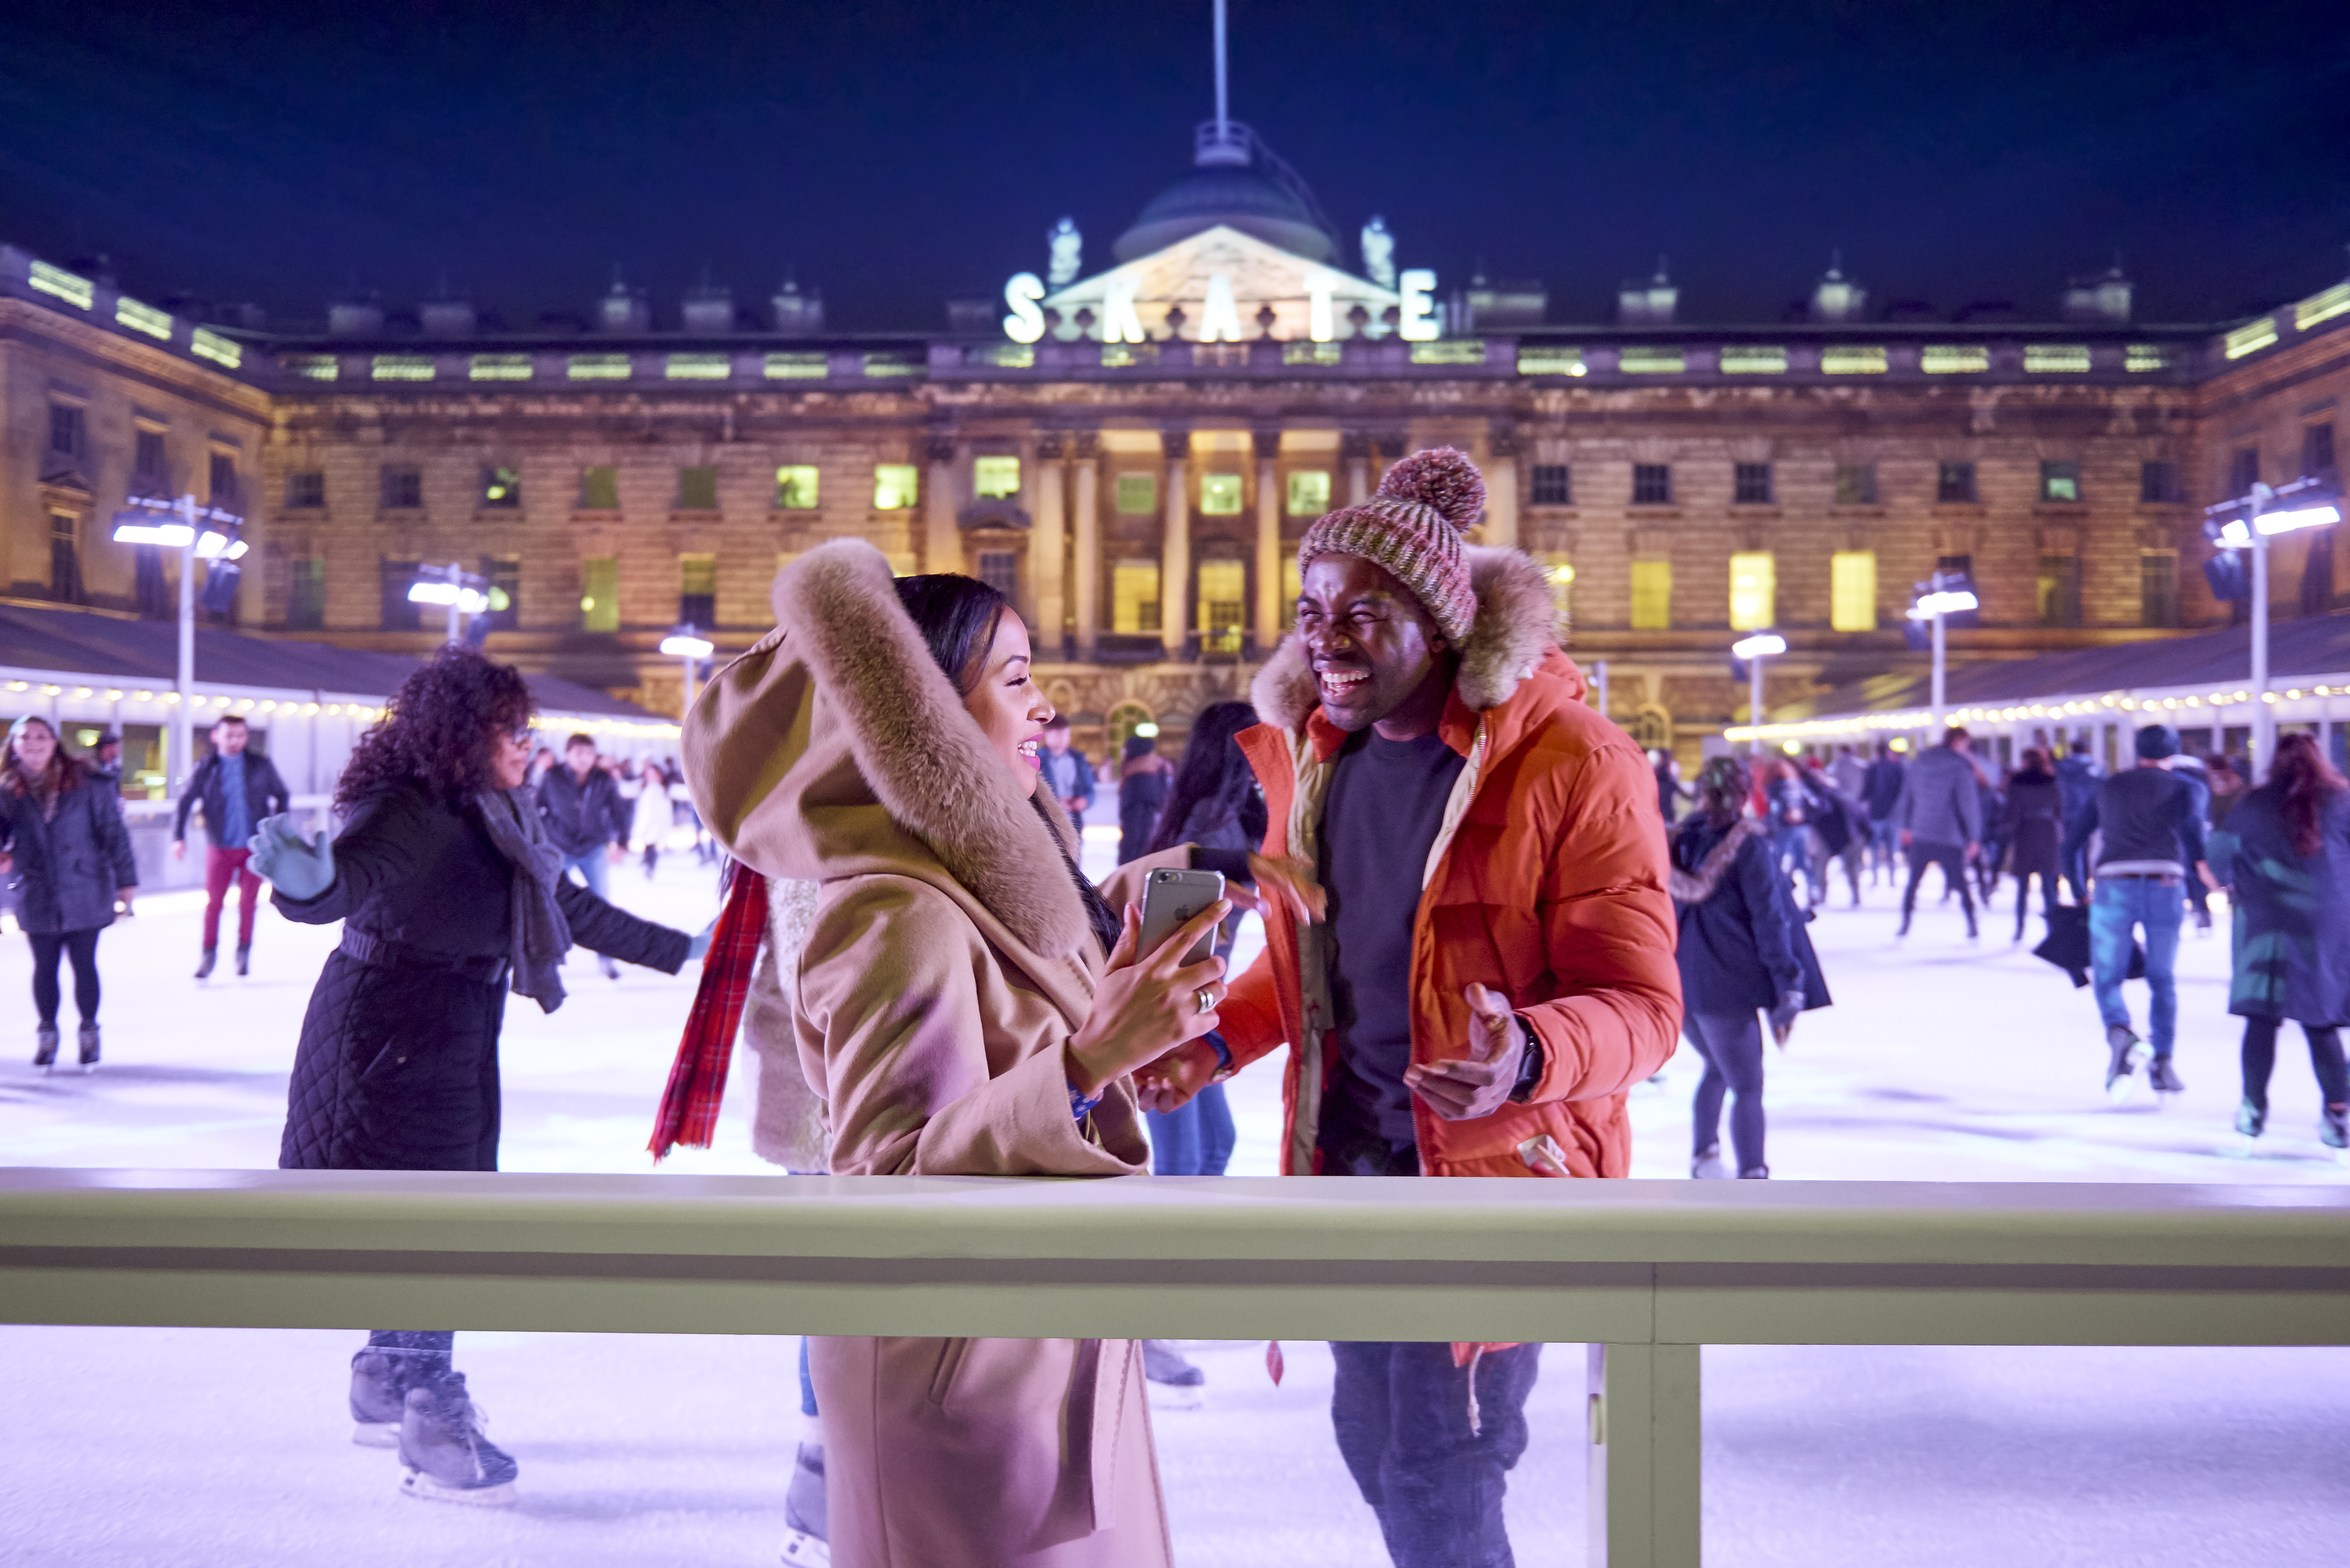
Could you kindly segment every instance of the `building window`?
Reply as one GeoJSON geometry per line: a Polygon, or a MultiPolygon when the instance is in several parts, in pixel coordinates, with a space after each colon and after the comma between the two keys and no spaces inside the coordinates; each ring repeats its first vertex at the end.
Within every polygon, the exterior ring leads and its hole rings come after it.
{"type": "Polygon", "coordinates": [[[1742,462],[1734,465],[1734,481],[1733,500],[1736,504],[1770,505],[1773,500],[1773,468],[1769,462],[1742,462]]]}
{"type": "Polygon", "coordinates": [[[2081,622],[2081,602],[2078,557],[2068,555],[2043,555],[2039,560],[2037,596],[2039,621],[2043,627],[2077,627],[2081,622]]]}
{"type": "Polygon", "coordinates": [[[1775,559],[1771,552],[1739,552],[1731,556],[1730,625],[1735,630],[1765,630],[1775,625],[1775,559]]]}
{"type": "Polygon", "coordinates": [[[614,556],[586,557],[582,563],[581,629],[590,632],[617,632],[620,627],[618,599],[618,559],[614,556]]]}
{"type": "Polygon", "coordinates": [[[1841,633],[1877,630],[1877,561],[1873,551],[1849,550],[1833,553],[1831,563],[1831,626],[1841,633]]]}
{"type": "Polygon", "coordinates": [[[2303,427],[2301,465],[2301,473],[2305,476],[2322,475],[2335,467],[2334,425],[2330,422],[2303,427]]]}
{"type": "Polygon", "coordinates": [[[1197,572],[1198,624],[1203,651],[1213,653],[1239,653],[1243,641],[1246,592],[1246,567],[1240,560],[1208,560],[1201,563],[1197,572]]]}
{"type": "Polygon", "coordinates": [[[1531,505],[1573,505],[1572,476],[1570,464],[1534,464],[1531,475],[1531,505]]]}
{"type": "Polygon", "coordinates": [[[1632,629],[1669,629],[1671,624],[1672,569],[1669,560],[1636,560],[1631,563],[1630,619],[1632,629]]]}
{"type": "Polygon", "coordinates": [[[521,483],[518,470],[513,467],[489,466],[483,470],[482,505],[486,508],[507,509],[521,506],[521,483]]]}
{"type": "Polygon", "coordinates": [[[135,431],[133,471],[135,477],[146,483],[143,488],[152,491],[163,489],[168,469],[165,436],[163,432],[141,429],[135,431]]]}
{"type": "Polygon", "coordinates": [[[813,510],[818,507],[819,471],[816,465],[783,465],[776,469],[775,508],[781,510],[813,510]]]}
{"type": "Polygon", "coordinates": [[[2308,531],[2306,551],[2303,560],[2300,598],[2301,613],[2304,616],[2324,616],[2334,608],[2335,529],[2320,528],[2308,531]]]}
{"type": "Polygon", "coordinates": [[[380,628],[387,631],[414,631],[421,628],[421,607],[408,597],[410,588],[416,580],[418,563],[412,559],[387,559],[380,560],[380,628]]]}
{"type": "Polygon", "coordinates": [[[1835,470],[1835,504],[1849,506],[1873,506],[1880,504],[1876,465],[1872,464],[1841,464],[1835,470]]]}
{"type": "Polygon", "coordinates": [[[492,630],[515,630],[520,627],[519,606],[521,559],[518,556],[483,556],[480,571],[488,583],[486,620],[492,630]]]}
{"type": "Polygon", "coordinates": [[[2172,628],[2179,625],[2178,580],[2176,552],[2149,550],[2141,555],[2141,621],[2146,628],[2172,628]]]}
{"type": "Polygon", "coordinates": [[[51,536],[51,562],[50,597],[59,603],[77,604],[83,600],[82,586],[78,565],[78,518],[70,512],[52,512],[49,515],[51,536]]]}
{"type": "Polygon", "coordinates": [[[1318,516],[1330,510],[1331,475],[1329,472],[1319,470],[1292,471],[1286,477],[1286,513],[1292,516],[1318,516]]]}
{"type": "Polygon", "coordinates": [[[384,510],[414,510],[422,507],[421,479],[421,470],[411,467],[386,466],[380,472],[380,505],[384,510]]]}
{"type": "Polygon", "coordinates": [[[617,466],[588,466],[581,470],[577,506],[579,510],[617,511],[619,507],[617,466]]]}
{"type": "Polygon", "coordinates": [[[2178,463],[2168,462],[2147,462],[2141,464],[2141,504],[2176,504],[2184,500],[2178,463]]]}
{"type": "Polygon", "coordinates": [[[2079,503],[2082,499],[2080,468],[2078,462],[2042,462],[2041,466],[2041,500],[2044,503],[2079,503]]]}
{"type": "Polygon", "coordinates": [[[2247,496],[2259,478],[2259,456],[2257,448],[2242,448],[2235,451],[2231,457],[2226,493],[2230,499],[2247,496]]]}
{"type": "Polygon", "coordinates": [[[1284,630],[1295,629],[1297,603],[1302,595],[1302,576],[1295,554],[1289,552],[1284,554],[1282,560],[1282,624],[1284,630]]]}
{"type": "Polygon", "coordinates": [[[919,497],[919,470],[916,464],[884,464],[875,466],[874,508],[877,512],[913,508],[919,497]]]}
{"type": "Polygon", "coordinates": [[[680,588],[678,622],[707,629],[716,625],[715,610],[716,563],[714,554],[688,554],[680,556],[680,588]]]}
{"type": "Polygon", "coordinates": [[[1942,462],[1938,464],[1936,500],[1940,504],[1970,504],[1979,501],[1975,464],[1971,462],[1942,462]]]}
{"type": "Polygon", "coordinates": [[[1972,585],[1971,555],[1946,555],[1937,558],[1935,570],[1943,576],[1946,586],[1961,581],[1969,585],[1972,585]]]}
{"type": "Polygon", "coordinates": [[[66,457],[78,457],[83,452],[86,431],[85,410],[77,405],[52,402],[50,406],[49,449],[52,453],[66,457]]]}
{"type": "Polygon", "coordinates": [[[210,504],[217,507],[234,508],[240,502],[240,484],[234,459],[232,455],[215,452],[210,456],[208,496],[210,504]]]}
{"type": "Polygon", "coordinates": [[[977,499],[1005,499],[1017,496],[1020,491],[1020,460],[1017,456],[989,455],[973,458],[973,493],[977,499]]]}
{"type": "Polygon", "coordinates": [[[296,471],[286,473],[286,505],[288,510],[318,509],[325,505],[324,473],[317,471],[296,471]]]}
{"type": "Polygon", "coordinates": [[[1635,463],[1633,467],[1633,484],[1632,504],[1638,505],[1669,505],[1672,500],[1670,465],[1659,463],[1635,463]]]}
{"type": "Polygon", "coordinates": [[[977,553],[977,576],[979,580],[994,588],[1008,599],[1017,599],[1017,553],[1010,550],[985,550],[977,553]]]}
{"type": "Polygon", "coordinates": [[[713,466],[687,466],[680,468],[676,507],[684,511],[713,511],[717,509],[717,469],[713,466]]]}
{"type": "Polygon", "coordinates": [[[291,559],[286,624],[292,630],[319,630],[325,628],[326,605],[325,560],[317,556],[291,559]]]}
{"type": "Polygon", "coordinates": [[[1157,562],[1144,557],[1118,560],[1112,570],[1112,632],[1123,635],[1158,634],[1160,630],[1159,567],[1157,562]]]}
{"type": "Polygon", "coordinates": [[[1116,477],[1114,490],[1114,508],[1121,515],[1145,515],[1156,512],[1158,504],[1158,475],[1148,472],[1118,473],[1116,477]]]}
{"type": "Polygon", "coordinates": [[[1238,515],[1243,510],[1242,475],[1231,472],[1205,472],[1201,475],[1200,511],[1206,515],[1238,515]]]}
{"type": "Polygon", "coordinates": [[[1571,624],[1572,595],[1576,571],[1567,554],[1557,552],[1544,552],[1537,556],[1550,582],[1557,624],[1562,628],[1571,624]]]}

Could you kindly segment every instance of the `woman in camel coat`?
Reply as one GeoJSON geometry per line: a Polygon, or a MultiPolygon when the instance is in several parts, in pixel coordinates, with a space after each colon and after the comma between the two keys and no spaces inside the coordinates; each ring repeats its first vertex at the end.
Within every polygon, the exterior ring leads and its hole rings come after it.
{"type": "MultiPolygon", "coordinates": [[[[1082,1177],[1140,1174],[1149,1159],[1129,1072],[1215,1027],[1222,963],[1180,966],[1180,954],[1228,910],[1219,903],[1140,962],[1132,956],[1139,919],[1113,917],[1074,867],[1074,837],[1034,758],[1052,709],[1029,680],[1025,627],[994,590],[960,576],[894,579],[884,556],[853,539],[810,551],[776,580],[777,628],[709,684],[686,722],[684,769],[705,822],[733,855],[761,874],[818,883],[815,910],[789,978],[800,1065],[823,1105],[831,1173],[1082,1177]]],[[[837,1568],[1152,1568],[1170,1562],[1138,1347],[1132,1340],[812,1338],[810,1365],[825,1428],[830,1549],[837,1568]]]]}

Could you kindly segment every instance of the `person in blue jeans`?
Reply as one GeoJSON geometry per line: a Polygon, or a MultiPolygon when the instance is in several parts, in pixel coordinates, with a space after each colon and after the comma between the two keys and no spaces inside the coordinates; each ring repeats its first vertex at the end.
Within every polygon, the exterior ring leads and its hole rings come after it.
{"type": "MultiPolygon", "coordinates": [[[[564,764],[549,770],[535,788],[535,801],[548,836],[562,857],[562,876],[577,872],[587,888],[600,899],[608,898],[608,862],[624,854],[632,815],[610,772],[598,766],[595,741],[586,733],[574,733],[567,742],[564,764]]],[[[608,978],[619,979],[618,967],[607,957],[599,961],[608,978]]]]}
{"type": "MultiPolygon", "coordinates": [[[[2130,1096],[2141,1064],[2157,1093],[2176,1094],[2184,1088],[2172,1060],[2177,1024],[2176,957],[2190,877],[2209,877],[2201,814],[2194,785],[2162,764],[2180,748],[2176,731],[2158,722],[2137,732],[2137,766],[2101,782],[2067,834],[2064,859],[2069,865],[2096,834],[2094,898],[2088,898],[2093,989],[2106,1030],[2109,1056],[2106,1087],[2117,1103],[2130,1096]],[[2148,1028],[2151,1059],[2134,1030],[2122,986],[2128,971],[2134,937],[2142,932],[2149,1001],[2148,1028]]],[[[2084,893],[2075,876],[2076,900],[2084,893]]]]}

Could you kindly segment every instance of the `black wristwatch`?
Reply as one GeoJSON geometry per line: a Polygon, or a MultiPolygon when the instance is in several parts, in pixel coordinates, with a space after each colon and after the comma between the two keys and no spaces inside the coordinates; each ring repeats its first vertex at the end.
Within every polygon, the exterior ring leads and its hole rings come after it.
{"type": "Polygon", "coordinates": [[[1523,1016],[1513,1014],[1513,1021],[1523,1033],[1525,1046],[1516,1080],[1508,1097],[1512,1103],[1525,1104],[1540,1082],[1545,1064],[1542,1044],[1538,1034],[1523,1016]]]}

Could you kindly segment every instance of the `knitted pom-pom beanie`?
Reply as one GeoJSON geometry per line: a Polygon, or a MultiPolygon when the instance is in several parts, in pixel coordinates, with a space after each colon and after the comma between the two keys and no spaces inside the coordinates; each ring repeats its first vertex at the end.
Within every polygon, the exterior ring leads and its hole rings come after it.
{"type": "Polygon", "coordinates": [[[1447,638],[1456,645],[1465,639],[1474,620],[1476,605],[1469,567],[1462,553],[1461,535],[1481,515],[1487,493],[1481,474],[1467,454],[1446,446],[1416,452],[1392,466],[1367,504],[1334,511],[1315,521],[1302,539],[1297,558],[1301,576],[1315,557],[1326,553],[1352,554],[1370,560],[1388,570],[1417,596],[1447,638]]]}

